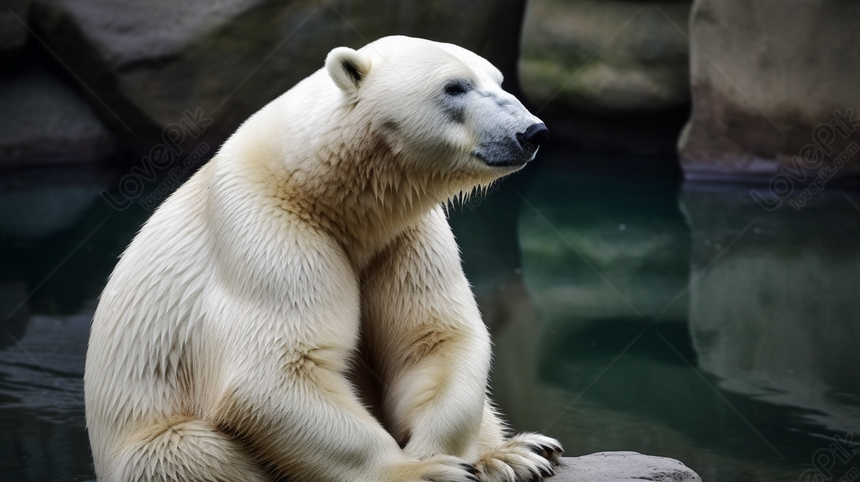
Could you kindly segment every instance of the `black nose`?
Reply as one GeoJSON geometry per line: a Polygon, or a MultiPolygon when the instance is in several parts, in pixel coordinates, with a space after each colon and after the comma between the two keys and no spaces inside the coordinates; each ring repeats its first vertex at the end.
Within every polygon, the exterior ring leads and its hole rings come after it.
{"type": "Polygon", "coordinates": [[[517,134],[517,138],[522,148],[532,152],[536,150],[540,144],[548,139],[549,135],[549,131],[544,123],[537,123],[528,127],[524,133],[517,134]]]}

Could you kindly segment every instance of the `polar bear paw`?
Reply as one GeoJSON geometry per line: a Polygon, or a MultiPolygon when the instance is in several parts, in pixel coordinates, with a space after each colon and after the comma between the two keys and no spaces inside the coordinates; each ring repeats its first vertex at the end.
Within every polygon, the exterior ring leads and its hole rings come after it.
{"type": "Polygon", "coordinates": [[[478,470],[478,476],[482,482],[514,482],[536,480],[549,476],[554,475],[553,464],[557,464],[563,450],[560,443],[554,439],[535,433],[522,433],[515,436],[484,454],[475,465],[478,470]]]}
{"type": "Polygon", "coordinates": [[[444,455],[439,455],[401,467],[391,479],[406,482],[481,482],[476,476],[478,469],[456,457],[444,455]]]}

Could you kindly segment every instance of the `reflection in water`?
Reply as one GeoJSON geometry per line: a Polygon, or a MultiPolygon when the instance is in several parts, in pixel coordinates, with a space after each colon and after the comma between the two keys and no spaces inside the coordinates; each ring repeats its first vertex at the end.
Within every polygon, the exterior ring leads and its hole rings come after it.
{"type": "Polygon", "coordinates": [[[526,195],[533,209],[524,205],[520,212],[519,227],[525,273],[530,292],[547,316],[573,316],[583,319],[642,317],[669,320],[686,319],[687,296],[682,292],[688,280],[689,232],[677,208],[677,182],[671,179],[621,176],[611,180],[604,175],[543,172],[536,176],[526,195]]]}
{"type": "MultiPolygon", "coordinates": [[[[860,432],[858,361],[858,305],[853,294],[860,279],[860,215],[839,191],[821,193],[799,214],[787,207],[766,213],[745,198],[746,189],[714,189],[680,184],[674,177],[636,174],[641,158],[585,158],[578,154],[543,152],[542,160],[555,157],[569,164],[602,165],[601,169],[560,169],[536,164],[504,181],[497,192],[451,211],[451,222],[462,248],[465,267],[495,341],[494,397],[517,430],[537,430],[562,439],[570,456],[606,450],[630,450],[679,458],[709,480],[796,480],[811,464],[811,455],[835,433],[860,432]],[[733,244],[732,240],[760,213],[761,217],[733,244]]],[[[59,221],[0,231],[0,307],[5,333],[0,333],[0,463],[4,481],[90,480],[93,476],[81,402],[81,378],[88,325],[99,293],[117,257],[149,214],[136,206],[116,213],[100,200],[88,200],[90,180],[82,180],[84,196],[64,198],[69,192],[58,189],[56,199],[80,200],[59,221]]],[[[24,198],[36,200],[53,192],[26,193],[25,183],[12,188],[0,181],[0,212],[24,198]]],[[[3,227],[26,217],[16,215],[0,221],[3,227]]]]}
{"type": "Polygon", "coordinates": [[[99,192],[107,186],[109,176],[95,168],[58,168],[47,172],[38,172],[28,171],[5,173],[0,179],[0,238],[27,239],[44,239],[73,226],[82,218],[87,209],[95,203],[99,196],[99,192]]]}
{"type": "Polygon", "coordinates": [[[764,216],[686,291],[689,284],[736,235],[761,211],[737,209],[745,200],[732,191],[709,193],[686,187],[679,197],[679,183],[669,178],[618,175],[623,169],[610,173],[541,169],[519,190],[529,203],[508,217],[516,216],[520,250],[497,252],[495,245],[481,242],[491,237],[476,220],[493,208],[497,196],[506,196],[506,186],[482,203],[477,211],[453,213],[453,225],[463,247],[466,272],[477,287],[498,283],[499,274],[484,271],[494,254],[505,260],[520,255],[521,277],[513,272],[502,289],[477,291],[479,302],[494,336],[496,359],[492,383],[494,396],[517,430],[539,430],[562,439],[570,456],[605,450],[632,450],[678,458],[697,470],[705,480],[794,480],[811,465],[812,454],[836,434],[854,431],[860,386],[853,368],[857,366],[857,304],[849,291],[855,286],[859,214],[839,194],[842,204],[819,211],[766,213],[777,220],[768,222],[764,216]],[[468,252],[482,250],[481,263],[471,262],[468,252]],[[828,332],[811,333],[818,326],[828,332]]]}
{"type": "Polygon", "coordinates": [[[766,213],[749,196],[748,189],[726,188],[715,189],[693,184],[685,187],[681,201],[693,228],[693,253],[691,275],[696,276],[722,252],[720,259],[705,272],[691,290],[690,327],[703,369],[721,378],[720,387],[765,401],[810,409],[809,417],[830,429],[840,432],[860,433],[860,402],[857,398],[860,387],[860,316],[857,294],[860,274],[860,214],[845,196],[850,196],[856,205],[860,199],[856,193],[844,194],[835,189],[818,195],[799,212],[788,208],[766,213]],[[735,237],[760,214],[748,231],[729,247],[735,237]]]}

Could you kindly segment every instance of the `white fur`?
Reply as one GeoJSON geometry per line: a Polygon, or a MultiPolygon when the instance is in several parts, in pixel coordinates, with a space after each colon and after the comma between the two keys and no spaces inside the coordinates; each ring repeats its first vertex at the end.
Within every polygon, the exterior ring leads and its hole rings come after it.
{"type": "Polygon", "coordinates": [[[456,244],[439,204],[519,168],[489,167],[471,154],[477,145],[505,129],[518,129],[537,120],[523,108],[499,102],[504,119],[495,125],[482,118],[492,106],[466,107],[459,121],[452,121],[442,90],[447,78],[468,76],[484,97],[512,99],[500,89],[501,75],[487,61],[459,47],[403,37],[388,37],[356,51],[336,49],[323,68],[251,117],[223,146],[220,153],[161,206],[124,253],[102,295],[93,323],[85,376],[87,419],[98,478],[105,482],[189,480],[224,481],[269,481],[285,476],[294,481],[465,481],[473,478],[464,461],[475,465],[482,481],[520,480],[549,469],[560,448],[554,440],[528,433],[509,440],[485,393],[491,355],[489,338],[460,265],[456,244]],[[361,81],[332,67],[345,58],[357,63],[361,81]]]}

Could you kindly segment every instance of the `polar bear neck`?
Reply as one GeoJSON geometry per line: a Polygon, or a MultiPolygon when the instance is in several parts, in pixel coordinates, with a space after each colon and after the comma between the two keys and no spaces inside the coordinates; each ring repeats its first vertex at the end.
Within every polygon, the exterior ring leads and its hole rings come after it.
{"type": "Polygon", "coordinates": [[[372,134],[370,124],[351,127],[359,132],[347,133],[334,142],[317,152],[316,161],[323,169],[324,175],[303,179],[299,176],[291,176],[294,186],[286,186],[290,192],[289,200],[283,204],[283,208],[317,220],[320,225],[339,241],[357,268],[362,268],[397,235],[424,215],[454,194],[450,177],[440,172],[408,172],[402,167],[406,164],[380,136],[372,134]],[[360,144],[352,139],[363,139],[360,144]]]}
{"type": "MultiPolygon", "coordinates": [[[[277,156],[283,159],[266,162],[239,162],[246,178],[264,189],[250,187],[251,191],[264,192],[264,202],[274,209],[264,209],[275,217],[284,213],[332,236],[344,249],[356,269],[361,270],[380,251],[400,233],[435,207],[453,196],[470,182],[455,175],[440,172],[416,171],[409,172],[402,166],[407,165],[381,136],[374,133],[370,123],[358,125],[334,125],[331,130],[318,137],[322,140],[303,150],[314,154],[305,155],[287,150],[277,156]]],[[[274,157],[270,154],[259,157],[274,157]]]]}

